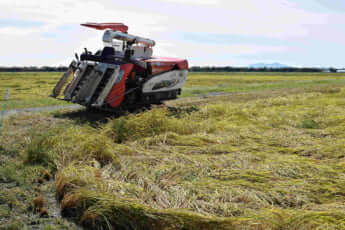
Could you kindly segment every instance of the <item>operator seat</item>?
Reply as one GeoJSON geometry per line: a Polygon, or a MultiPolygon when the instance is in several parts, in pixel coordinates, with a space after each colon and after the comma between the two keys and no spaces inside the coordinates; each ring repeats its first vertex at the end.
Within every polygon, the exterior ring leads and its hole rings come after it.
{"type": "Polygon", "coordinates": [[[101,53],[101,57],[103,58],[107,58],[113,56],[115,53],[115,51],[113,47],[104,47],[104,48],[101,53]]]}

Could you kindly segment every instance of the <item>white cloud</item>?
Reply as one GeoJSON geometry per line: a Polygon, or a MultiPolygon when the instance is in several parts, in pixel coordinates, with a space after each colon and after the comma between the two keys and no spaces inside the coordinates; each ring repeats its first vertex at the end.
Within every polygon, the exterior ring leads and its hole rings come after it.
{"type": "Polygon", "coordinates": [[[26,28],[9,27],[2,27],[4,28],[0,28],[0,35],[27,35],[31,33],[38,32],[40,31],[36,29],[26,28]]]}
{"type": "Polygon", "coordinates": [[[210,64],[214,65],[218,64],[213,60],[219,61],[219,57],[226,56],[235,59],[241,56],[251,56],[255,55],[259,53],[277,53],[287,51],[288,48],[283,46],[256,45],[254,44],[205,44],[186,42],[181,41],[177,42],[173,42],[167,43],[159,42],[156,50],[154,55],[163,56],[183,57],[187,58],[192,65],[199,65],[198,61],[201,57],[205,57],[209,61],[203,64],[210,64]]]}
{"type": "Polygon", "coordinates": [[[220,0],[165,0],[166,2],[170,2],[182,4],[186,4],[199,5],[216,5],[220,3],[220,0]]]}
{"type": "Polygon", "coordinates": [[[165,30],[181,30],[191,32],[201,32],[206,31],[210,33],[220,33],[272,37],[276,38],[297,37],[304,37],[308,35],[308,25],[315,25],[326,24],[328,16],[325,14],[307,12],[297,8],[292,4],[284,0],[279,1],[275,0],[271,0],[259,1],[255,0],[223,1],[217,6],[203,8],[187,7],[180,9],[176,9],[166,12],[169,16],[164,19],[164,24],[168,25],[165,30]]]}
{"type": "Polygon", "coordinates": [[[89,21],[93,22],[123,22],[130,26],[129,32],[138,35],[155,39],[158,43],[154,53],[159,55],[188,57],[193,64],[199,64],[200,59],[212,58],[220,63],[230,57],[234,58],[239,55],[253,56],[262,54],[291,52],[294,42],[317,39],[324,41],[332,41],[340,43],[344,40],[345,34],[338,28],[342,28],[341,22],[345,20],[345,16],[341,13],[333,14],[321,11],[313,12],[287,0],[243,0],[239,1],[217,0],[149,0],[145,1],[134,0],[130,2],[105,0],[94,1],[86,0],[58,0],[54,1],[34,0],[0,0],[0,6],[1,12],[0,19],[23,21],[32,21],[39,22],[43,25],[20,27],[12,25],[0,25],[0,49],[2,53],[0,60],[0,65],[20,64],[24,65],[41,63],[48,64],[63,62],[75,51],[80,52],[84,46],[94,50],[102,46],[101,32],[86,28],[78,28],[78,24],[89,21]],[[195,44],[182,38],[169,37],[168,34],[187,33],[206,33],[215,36],[221,34],[230,36],[235,35],[252,38],[252,42],[248,41],[231,44],[214,44],[210,41],[202,44],[195,44]],[[263,37],[286,41],[283,45],[258,44],[254,38],[263,37]],[[30,59],[26,57],[16,56],[16,53],[28,53],[36,51],[35,58],[30,59]],[[4,58],[7,53],[12,59],[4,58]],[[50,34],[49,40],[44,34],[50,34]],[[63,27],[72,27],[72,29],[67,29],[63,27]],[[221,61],[220,56],[225,56],[221,61]]]}
{"type": "Polygon", "coordinates": [[[304,36],[308,34],[306,25],[317,24],[325,24],[328,16],[324,14],[306,12],[285,0],[267,0],[263,1],[251,0],[232,1],[222,0],[202,0],[198,1],[190,0],[175,0],[157,1],[149,2],[144,4],[139,1],[131,3],[132,9],[123,5],[109,1],[89,1],[79,0],[69,1],[65,0],[55,1],[29,0],[24,1],[18,0],[3,0],[0,4],[2,11],[5,12],[1,17],[7,17],[15,15],[24,20],[39,20],[53,26],[90,21],[108,21],[113,18],[131,25],[136,32],[149,34],[149,30],[176,30],[194,32],[198,32],[206,30],[209,32],[257,35],[278,37],[287,36],[304,36]],[[188,5],[186,6],[176,5],[163,8],[161,2],[183,3],[188,5]],[[190,5],[212,5],[209,7],[187,6],[190,5]],[[141,9],[144,5],[148,5],[145,9],[141,9]]]}

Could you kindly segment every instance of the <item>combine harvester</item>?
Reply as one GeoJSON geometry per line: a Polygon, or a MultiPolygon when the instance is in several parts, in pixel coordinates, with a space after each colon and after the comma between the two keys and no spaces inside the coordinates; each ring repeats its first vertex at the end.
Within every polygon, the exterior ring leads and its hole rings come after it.
{"type": "Polygon", "coordinates": [[[113,111],[137,109],[137,108],[146,107],[152,104],[160,104],[164,100],[176,99],[181,93],[181,88],[184,84],[187,78],[188,70],[188,60],[172,58],[160,58],[152,56],[155,41],[148,39],[128,34],[128,27],[121,23],[88,23],[80,25],[100,30],[105,30],[103,37],[104,48],[93,54],[87,50],[79,56],[76,53],[76,60],[72,61],[66,73],[64,74],[55,87],[51,96],[57,98],[64,87],[63,100],[102,110],[113,111]],[[73,78],[69,80],[72,74],[73,78]]]}

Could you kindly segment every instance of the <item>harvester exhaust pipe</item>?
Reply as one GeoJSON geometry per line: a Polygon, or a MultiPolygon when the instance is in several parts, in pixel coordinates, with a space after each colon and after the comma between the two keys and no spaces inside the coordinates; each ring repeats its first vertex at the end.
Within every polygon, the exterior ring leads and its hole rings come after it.
{"type": "Polygon", "coordinates": [[[144,38],[137,36],[132,35],[118,31],[108,30],[107,29],[104,33],[103,38],[103,42],[107,43],[111,43],[113,39],[115,39],[125,41],[132,43],[138,43],[148,47],[152,47],[155,45],[155,41],[154,41],[150,39],[144,38]]]}

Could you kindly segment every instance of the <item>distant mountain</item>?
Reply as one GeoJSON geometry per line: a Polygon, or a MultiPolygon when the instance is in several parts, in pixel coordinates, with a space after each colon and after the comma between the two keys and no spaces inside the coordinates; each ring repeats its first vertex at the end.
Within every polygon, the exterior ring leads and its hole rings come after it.
{"type": "Polygon", "coordinates": [[[289,66],[283,64],[277,63],[270,63],[272,64],[266,63],[259,63],[255,64],[249,65],[249,68],[269,68],[273,69],[288,68],[289,66]]]}

